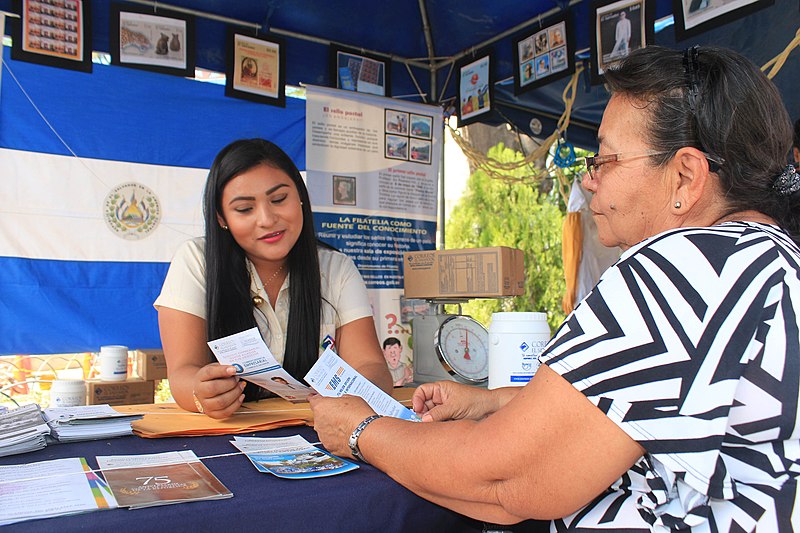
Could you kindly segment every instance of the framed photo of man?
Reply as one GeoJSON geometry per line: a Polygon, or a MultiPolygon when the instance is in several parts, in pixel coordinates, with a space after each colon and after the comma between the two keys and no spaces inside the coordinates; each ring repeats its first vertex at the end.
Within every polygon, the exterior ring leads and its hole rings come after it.
{"type": "Polygon", "coordinates": [[[283,39],[272,36],[253,36],[240,33],[235,29],[229,27],[228,34],[225,95],[281,107],[285,107],[285,49],[283,39]]]}
{"type": "Polygon", "coordinates": [[[518,34],[513,40],[513,56],[515,60],[514,79],[514,94],[521,94],[530,90],[571,74],[575,72],[574,43],[573,27],[570,15],[564,14],[549,19],[518,34]]]}
{"type": "Polygon", "coordinates": [[[479,121],[491,112],[493,105],[493,84],[494,80],[493,67],[493,59],[491,51],[484,51],[467,57],[459,61],[456,65],[458,97],[457,107],[458,121],[458,127],[479,121]]]}
{"type": "Polygon", "coordinates": [[[16,60],[86,72],[92,72],[92,52],[90,2],[81,0],[63,0],[56,3],[44,0],[14,0],[13,7],[20,15],[19,19],[12,17],[7,18],[12,39],[11,57],[16,60]]]}
{"type": "Polygon", "coordinates": [[[673,8],[676,40],[680,41],[697,36],[702,33],[774,4],[774,0],[673,0],[673,8]]]}
{"type": "Polygon", "coordinates": [[[592,83],[596,84],[603,83],[603,72],[616,62],[625,57],[632,51],[654,43],[654,0],[615,0],[610,2],[601,0],[592,5],[591,43],[592,83]]]}

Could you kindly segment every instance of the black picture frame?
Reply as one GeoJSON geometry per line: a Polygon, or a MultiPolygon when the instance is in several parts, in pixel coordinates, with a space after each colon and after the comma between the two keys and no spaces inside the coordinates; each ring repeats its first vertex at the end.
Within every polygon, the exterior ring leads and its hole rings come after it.
{"type": "Polygon", "coordinates": [[[79,0],[65,0],[63,7],[36,0],[14,0],[12,6],[20,18],[7,17],[12,40],[11,59],[90,73],[92,69],[91,9],[89,1],[79,0]]]}
{"type": "Polygon", "coordinates": [[[285,107],[286,63],[286,47],[284,39],[270,34],[249,35],[240,31],[233,27],[229,27],[227,35],[226,56],[226,73],[225,95],[231,97],[282,107],[285,107]]]}
{"type": "Polygon", "coordinates": [[[624,57],[631,51],[654,44],[655,36],[654,26],[655,18],[655,0],[601,0],[593,3],[590,10],[591,16],[590,20],[591,38],[590,42],[591,64],[591,84],[602,84],[604,80],[603,72],[615,62],[624,57]],[[622,19],[626,19],[629,39],[623,43],[616,36],[616,30],[622,19]]]}
{"type": "Polygon", "coordinates": [[[770,6],[774,4],[774,0],[734,0],[727,2],[720,6],[703,6],[704,3],[709,4],[708,0],[672,0],[673,7],[675,36],[677,41],[688,39],[770,6]]]}
{"type": "Polygon", "coordinates": [[[336,88],[387,97],[391,97],[391,62],[388,58],[337,45],[329,45],[330,56],[329,60],[331,85],[336,88]]]}
{"type": "Polygon", "coordinates": [[[110,23],[109,44],[111,64],[131,68],[191,78],[195,77],[195,17],[187,14],[175,12],[160,8],[152,8],[115,3],[111,3],[109,18],[110,23]]]}
{"type": "Polygon", "coordinates": [[[494,108],[494,82],[495,78],[494,65],[494,54],[490,48],[467,56],[456,62],[455,67],[457,90],[457,100],[456,104],[458,123],[458,127],[481,121],[491,115],[494,108]]]}
{"type": "Polygon", "coordinates": [[[512,54],[514,66],[514,94],[519,95],[575,73],[575,44],[574,25],[568,12],[547,19],[518,33],[512,40],[512,54]]]}

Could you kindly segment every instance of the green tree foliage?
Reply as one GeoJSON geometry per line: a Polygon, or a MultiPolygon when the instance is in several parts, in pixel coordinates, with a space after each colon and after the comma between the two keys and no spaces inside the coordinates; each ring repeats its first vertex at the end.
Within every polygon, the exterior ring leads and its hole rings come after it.
{"type": "MultiPolygon", "coordinates": [[[[561,250],[561,236],[564,214],[559,206],[560,200],[555,192],[545,194],[529,183],[512,180],[524,176],[525,170],[521,169],[510,175],[510,181],[492,179],[479,169],[470,176],[465,192],[445,224],[445,241],[448,249],[480,247],[505,246],[523,249],[525,257],[526,283],[524,295],[512,298],[472,300],[462,306],[462,312],[487,325],[491,322],[491,313],[502,311],[533,311],[546,312],[551,330],[555,331],[565,317],[561,307],[561,301],[565,288],[561,250]]],[[[522,155],[500,143],[489,150],[488,156],[504,163],[520,160],[522,155]]]]}

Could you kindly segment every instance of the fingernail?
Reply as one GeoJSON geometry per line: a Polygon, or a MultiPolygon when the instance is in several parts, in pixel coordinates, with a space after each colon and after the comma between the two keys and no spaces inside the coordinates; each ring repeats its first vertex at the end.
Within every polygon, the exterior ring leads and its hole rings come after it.
{"type": "Polygon", "coordinates": [[[239,383],[239,387],[242,391],[244,390],[246,386],[246,382],[244,381],[240,381],[239,383]]]}

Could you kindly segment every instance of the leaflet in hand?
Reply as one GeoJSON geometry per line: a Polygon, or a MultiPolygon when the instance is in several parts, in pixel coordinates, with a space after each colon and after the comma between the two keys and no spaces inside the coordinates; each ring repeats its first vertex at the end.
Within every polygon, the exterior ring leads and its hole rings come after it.
{"type": "Polygon", "coordinates": [[[300,435],[296,435],[288,437],[268,438],[248,437],[235,437],[231,443],[246,455],[260,472],[267,472],[279,477],[290,479],[301,479],[330,476],[347,472],[359,468],[356,464],[330,454],[313,446],[300,435]]]}
{"type": "Polygon", "coordinates": [[[219,339],[209,341],[208,345],[220,363],[234,366],[242,379],[260,386],[293,403],[304,402],[312,390],[292,377],[276,360],[262,339],[257,327],[219,339]]]}
{"type": "Polygon", "coordinates": [[[328,397],[339,397],[345,395],[351,395],[363,398],[376,413],[408,420],[419,421],[419,417],[412,411],[401,404],[391,396],[365,378],[330,349],[328,347],[304,378],[320,395],[328,397]]]}

